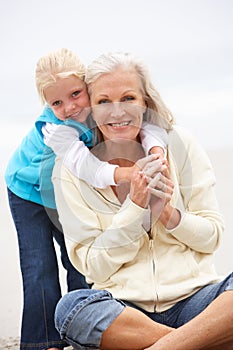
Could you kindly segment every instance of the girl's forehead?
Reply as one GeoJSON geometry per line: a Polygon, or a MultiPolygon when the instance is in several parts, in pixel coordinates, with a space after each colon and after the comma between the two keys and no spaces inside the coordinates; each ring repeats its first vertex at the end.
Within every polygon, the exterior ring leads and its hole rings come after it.
{"type": "Polygon", "coordinates": [[[84,81],[80,78],[75,76],[70,76],[66,77],[58,77],[54,83],[48,86],[49,89],[49,87],[62,88],[69,88],[73,86],[77,86],[81,85],[81,86],[85,85],[84,81]]]}
{"type": "Polygon", "coordinates": [[[83,80],[79,77],[74,75],[70,75],[68,76],[57,76],[56,79],[55,84],[63,85],[63,84],[65,85],[75,83],[82,83],[84,84],[83,80]]]}
{"type": "Polygon", "coordinates": [[[59,96],[64,95],[69,92],[73,92],[76,90],[83,89],[86,85],[83,81],[83,80],[75,76],[68,76],[70,77],[61,78],[59,77],[55,82],[44,89],[44,95],[47,101],[50,99],[59,98],[59,96]]]}

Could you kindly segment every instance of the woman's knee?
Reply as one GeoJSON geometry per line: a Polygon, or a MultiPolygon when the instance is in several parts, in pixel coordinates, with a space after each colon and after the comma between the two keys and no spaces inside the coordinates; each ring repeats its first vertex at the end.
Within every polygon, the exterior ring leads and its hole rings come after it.
{"type": "Polygon", "coordinates": [[[61,298],[57,305],[55,313],[55,325],[60,334],[61,338],[65,340],[77,349],[93,347],[94,348],[98,348],[101,341],[102,334],[110,325],[113,321],[122,311],[125,307],[124,303],[118,300],[115,300],[109,292],[89,289],[83,289],[70,292],[61,298]]]}

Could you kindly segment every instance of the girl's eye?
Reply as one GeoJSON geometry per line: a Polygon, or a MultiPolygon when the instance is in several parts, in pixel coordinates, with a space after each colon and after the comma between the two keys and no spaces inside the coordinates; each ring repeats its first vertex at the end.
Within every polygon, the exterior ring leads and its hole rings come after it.
{"type": "Polygon", "coordinates": [[[77,97],[81,92],[82,91],[78,90],[72,93],[73,98],[74,97],[77,97]]]}
{"type": "Polygon", "coordinates": [[[61,103],[61,101],[59,100],[55,101],[52,103],[52,106],[56,106],[55,107],[60,105],[61,103]]]}

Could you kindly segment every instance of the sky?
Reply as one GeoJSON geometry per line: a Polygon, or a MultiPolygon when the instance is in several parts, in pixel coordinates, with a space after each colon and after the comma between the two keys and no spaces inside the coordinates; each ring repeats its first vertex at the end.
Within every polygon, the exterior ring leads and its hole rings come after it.
{"type": "Polygon", "coordinates": [[[1,85],[1,118],[3,134],[1,140],[1,147],[14,146],[31,126],[42,109],[35,87],[34,76],[35,66],[38,59],[49,52],[62,47],[66,47],[75,51],[87,65],[101,53],[109,51],[129,51],[142,58],[149,67],[154,83],[168,107],[173,113],[177,123],[186,127],[196,135],[205,147],[210,148],[225,146],[233,146],[233,141],[231,137],[233,120],[233,0],[118,0],[114,1],[108,0],[65,0],[11,0],[5,1],[1,0],[0,5],[1,85]],[[11,137],[9,137],[9,125],[11,129],[11,137]]]}

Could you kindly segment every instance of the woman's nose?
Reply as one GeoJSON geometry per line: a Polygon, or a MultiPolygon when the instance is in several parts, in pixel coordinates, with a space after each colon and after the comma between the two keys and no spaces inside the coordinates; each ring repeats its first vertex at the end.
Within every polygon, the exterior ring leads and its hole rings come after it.
{"type": "Polygon", "coordinates": [[[125,113],[125,111],[124,111],[122,102],[115,102],[111,104],[111,116],[118,117],[120,117],[124,115],[125,113]]]}

